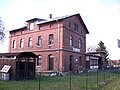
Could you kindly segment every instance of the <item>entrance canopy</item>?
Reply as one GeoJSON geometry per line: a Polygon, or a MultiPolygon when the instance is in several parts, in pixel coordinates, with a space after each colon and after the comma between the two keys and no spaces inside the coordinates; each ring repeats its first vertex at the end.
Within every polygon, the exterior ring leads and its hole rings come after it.
{"type": "Polygon", "coordinates": [[[0,57],[15,57],[13,56],[20,57],[37,57],[37,55],[32,52],[11,52],[9,53],[0,53],[0,57]]]}

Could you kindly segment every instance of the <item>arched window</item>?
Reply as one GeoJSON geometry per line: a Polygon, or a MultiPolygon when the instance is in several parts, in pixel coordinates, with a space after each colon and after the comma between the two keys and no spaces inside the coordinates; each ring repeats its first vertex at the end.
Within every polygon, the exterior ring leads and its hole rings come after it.
{"type": "Polygon", "coordinates": [[[24,39],[20,39],[20,48],[23,48],[24,46],[24,39]]]}
{"type": "Polygon", "coordinates": [[[41,36],[38,36],[38,44],[37,42],[38,46],[40,46],[42,45],[42,40],[41,36]]]}
{"type": "Polygon", "coordinates": [[[51,53],[49,56],[48,54],[48,70],[53,70],[54,61],[54,57],[51,53]]]}
{"type": "Polygon", "coordinates": [[[31,36],[28,40],[28,47],[32,47],[32,39],[31,36]]]}
{"type": "Polygon", "coordinates": [[[43,56],[39,55],[38,54],[37,65],[41,65],[42,63],[42,57],[43,56]]]}
{"type": "Polygon", "coordinates": [[[82,41],[80,37],[79,39],[79,47],[81,50],[82,46],[82,41]]]}
{"type": "Polygon", "coordinates": [[[54,43],[54,36],[55,35],[51,34],[49,36],[49,45],[54,43]]]}
{"type": "Polygon", "coordinates": [[[16,48],[16,40],[13,40],[13,48],[16,48]]]}
{"type": "Polygon", "coordinates": [[[73,38],[74,37],[70,36],[70,46],[73,46],[73,38]]]}

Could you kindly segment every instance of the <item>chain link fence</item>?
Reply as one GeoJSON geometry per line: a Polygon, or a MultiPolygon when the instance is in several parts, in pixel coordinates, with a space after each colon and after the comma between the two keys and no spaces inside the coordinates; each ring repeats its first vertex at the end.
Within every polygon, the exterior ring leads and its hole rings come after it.
{"type": "Polygon", "coordinates": [[[108,68],[110,69],[98,70],[94,71],[96,70],[91,71],[93,70],[87,70],[84,72],[82,72],[75,74],[74,75],[71,71],[66,73],[62,75],[61,74],[57,76],[55,75],[58,75],[54,73],[47,75],[42,74],[44,73],[38,73],[36,74],[36,78],[33,80],[15,81],[9,80],[11,81],[4,80],[0,80],[0,90],[102,90],[100,89],[111,80],[113,80],[115,78],[119,77],[120,73],[120,72],[119,68],[110,68],[112,69],[108,68]]]}

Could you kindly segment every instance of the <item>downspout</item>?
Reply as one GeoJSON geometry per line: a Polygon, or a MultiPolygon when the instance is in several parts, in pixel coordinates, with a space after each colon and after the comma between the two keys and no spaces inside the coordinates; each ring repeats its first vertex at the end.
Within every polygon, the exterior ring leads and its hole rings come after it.
{"type": "Polygon", "coordinates": [[[60,25],[57,19],[56,21],[58,25],[57,28],[58,26],[58,57],[57,55],[58,61],[58,71],[60,71],[60,65],[59,67],[60,61],[60,25]]]}

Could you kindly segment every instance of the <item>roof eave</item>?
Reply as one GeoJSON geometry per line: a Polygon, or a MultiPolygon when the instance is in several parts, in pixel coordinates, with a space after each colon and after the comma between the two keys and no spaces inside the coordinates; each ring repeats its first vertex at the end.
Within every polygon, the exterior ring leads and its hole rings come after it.
{"type": "Polygon", "coordinates": [[[27,27],[28,26],[23,26],[23,27],[11,30],[10,31],[10,32],[17,31],[22,29],[26,29],[27,27]]]}

